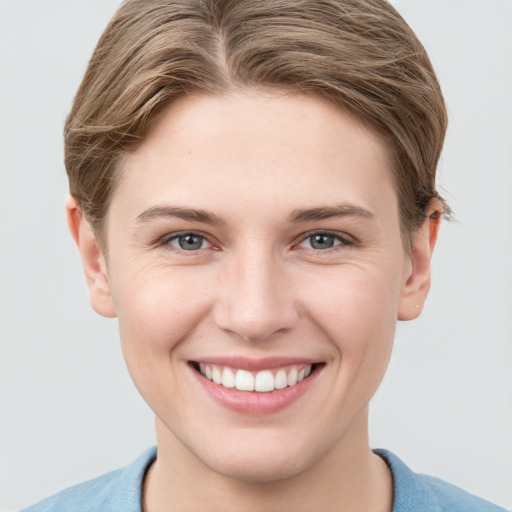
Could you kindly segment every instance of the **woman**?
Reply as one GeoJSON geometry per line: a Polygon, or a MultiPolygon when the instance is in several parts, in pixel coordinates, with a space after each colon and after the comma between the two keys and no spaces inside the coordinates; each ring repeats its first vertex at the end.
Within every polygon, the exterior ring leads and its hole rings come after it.
{"type": "Polygon", "coordinates": [[[418,317],[430,286],[430,262],[442,214],[450,212],[435,188],[435,172],[446,128],[446,114],[439,86],[423,48],[399,15],[385,2],[131,1],[124,3],[100,39],[66,124],[66,160],[71,196],[67,203],[68,224],[81,253],[94,310],[106,317],[118,316],[124,355],[135,384],[155,414],[158,448],[147,452],[131,466],[64,492],[30,510],[195,510],[206,507],[217,510],[500,510],[440,480],[414,474],[391,452],[372,452],[368,444],[368,403],[386,371],[397,321],[418,317]]]}

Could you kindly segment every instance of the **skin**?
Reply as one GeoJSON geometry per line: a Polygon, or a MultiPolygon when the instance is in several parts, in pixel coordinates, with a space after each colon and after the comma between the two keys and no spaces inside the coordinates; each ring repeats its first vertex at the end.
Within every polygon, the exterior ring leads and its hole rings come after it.
{"type": "MultiPolygon", "coordinates": [[[[356,120],[316,97],[254,90],[231,92],[223,96],[190,95],[167,108],[141,146],[124,160],[121,180],[110,203],[106,225],[107,261],[74,200],[67,203],[68,223],[80,250],[94,308],[100,315],[118,317],[125,359],[134,382],[156,416],[158,457],[145,478],[143,506],[146,511],[207,509],[240,511],[315,510],[390,511],[392,507],[392,481],[386,464],[370,450],[368,439],[368,403],[383,377],[390,356],[397,319],[408,320],[419,315],[430,286],[430,261],[440,221],[428,219],[413,236],[413,251],[408,253],[401,238],[397,195],[392,185],[389,153],[377,135],[356,120]],[[220,355],[233,355],[256,359],[269,356],[302,357],[326,363],[304,395],[286,408],[273,414],[252,416],[225,409],[204,392],[188,362],[220,355]],[[155,214],[155,208],[206,209],[218,223],[155,214]],[[201,249],[186,252],[169,234],[192,231],[205,237],[201,249]],[[342,205],[345,213],[321,219],[291,219],[298,209],[335,209],[342,205]],[[310,234],[327,232],[334,247],[314,249],[310,234]]],[[[431,203],[428,214],[439,205],[431,203]]]]}

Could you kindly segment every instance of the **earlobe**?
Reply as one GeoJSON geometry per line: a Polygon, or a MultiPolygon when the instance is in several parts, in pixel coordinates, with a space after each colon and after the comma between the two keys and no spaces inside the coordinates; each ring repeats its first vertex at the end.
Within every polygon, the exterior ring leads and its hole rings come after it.
{"type": "Polygon", "coordinates": [[[75,199],[70,196],[66,201],[66,213],[68,225],[72,236],[79,250],[90,294],[90,299],[91,305],[96,312],[103,316],[112,318],[116,316],[105,259],[88,223],[84,217],[80,208],[75,199]]]}
{"type": "Polygon", "coordinates": [[[432,200],[427,211],[427,216],[420,228],[413,234],[413,240],[411,258],[411,271],[403,286],[399,305],[398,316],[398,320],[411,320],[417,318],[421,312],[430,288],[431,268],[431,260],[438,234],[441,218],[441,203],[437,200],[432,200]]]}

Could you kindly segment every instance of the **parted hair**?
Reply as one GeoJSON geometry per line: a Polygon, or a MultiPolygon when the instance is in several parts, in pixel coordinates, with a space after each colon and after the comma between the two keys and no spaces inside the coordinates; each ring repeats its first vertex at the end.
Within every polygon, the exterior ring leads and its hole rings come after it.
{"type": "Polygon", "coordinates": [[[121,171],[123,158],[141,144],[162,108],[191,92],[222,94],[234,89],[261,88],[283,90],[320,96],[362,121],[380,135],[392,157],[393,180],[398,196],[402,234],[407,238],[425,221],[428,203],[434,198],[440,199],[445,214],[449,210],[436,189],[436,170],[446,131],[447,117],[442,93],[426,51],[410,27],[386,0],[127,0],[118,9],[98,42],[75,98],[65,126],[65,163],[71,191],[100,242],[110,201],[121,171]]]}

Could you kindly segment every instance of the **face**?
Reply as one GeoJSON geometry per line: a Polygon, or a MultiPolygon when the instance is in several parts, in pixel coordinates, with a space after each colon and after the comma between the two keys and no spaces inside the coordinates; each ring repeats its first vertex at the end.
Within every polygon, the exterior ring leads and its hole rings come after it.
{"type": "Polygon", "coordinates": [[[142,146],[123,163],[122,178],[111,202],[106,225],[108,260],[96,270],[106,278],[102,296],[91,284],[92,305],[100,312],[118,316],[125,360],[136,385],[156,415],[159,445],[181,453],[191,461],[219,474],[259,482],[292,476],[313,467],[337,452],[356,450],[366,442],[367,404],[384,374],[391,351],[396,321],[419,298],[414,295],[414,256],[406,255],[400,233],[397,197],[392,185],[388,153],[378,137],[358,122],[318,98],[299,95],[253,92],[218,96],[194,95],[178,101],[164,112],[142,146]]]}

